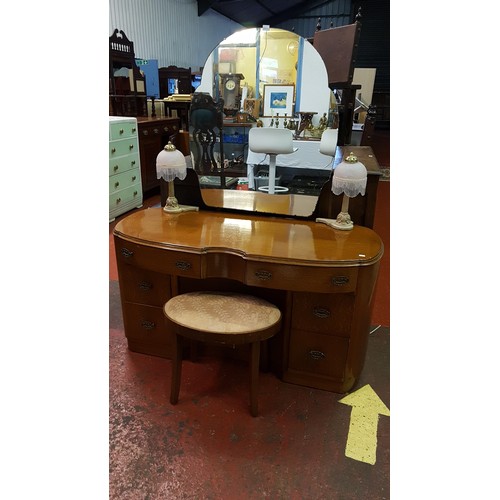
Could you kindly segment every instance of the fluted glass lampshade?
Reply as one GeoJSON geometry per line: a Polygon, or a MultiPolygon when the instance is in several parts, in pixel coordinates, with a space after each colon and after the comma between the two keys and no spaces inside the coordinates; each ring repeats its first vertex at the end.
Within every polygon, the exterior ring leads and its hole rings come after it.
{"type": "Polygon", "coordinates": [[[349,198],[353,198],[360,194],[364,196],[365,194],[367,182],[367,169],[362,163],[358,161],[357,157],[351,152],[335,169],[332,179],[332,185],[331,190],[336,195],[343,194],[342,206],[341,210],[336,219],[317,218],[316,222],[324,223],[336,229],[345,230],[349,230],[353,229],[353,224],[350,216],[348,212],[349,198]]]}
{"type": "Polygon", "coordinates": [[[320,144],[320,153],[330,156],[335,157],[338,138],[338,129],[326,129],[322,134],[320,144]]]}
{"type": "Polygon", "coordinates": [[[168,182],[168,196],[163,211],[170,213],[177,213],[187,211],[199,210],[198,208],[189,206],[179,205],[174,193],[174,180],[177,178],[181,180],[185,179],[187,175],[187,170],[186,161],[184,155],[169,141],[162,151],[157,155],[156,164],[157,179],[162,179],[168,182]]]}
{"type": "Polygon", "coordinates": [[[156,161],[156,165],[157,179],[163,178],[167,182],[173,181],[176,177],[183,181],[186,178],[187,170],[185,158],[183,154],[169,141],[162,151],[158,155],[156,161]]]}

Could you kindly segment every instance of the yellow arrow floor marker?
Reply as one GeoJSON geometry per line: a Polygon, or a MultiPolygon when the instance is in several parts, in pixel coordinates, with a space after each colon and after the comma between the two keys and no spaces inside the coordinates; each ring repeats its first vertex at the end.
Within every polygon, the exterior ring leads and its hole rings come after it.
{"type": "Polygon", "coordinates": [[[347,405],[352,406],[351,416],[348,436],[346,445],[345,454],[347,457],[373,465],[376,461],[377,437],[377,431],[379,414],[389,416],[390,414],[389,410],[373,390],[370,385],[366,385],[358,390],[342,398],[339,402],[347,405]]]}

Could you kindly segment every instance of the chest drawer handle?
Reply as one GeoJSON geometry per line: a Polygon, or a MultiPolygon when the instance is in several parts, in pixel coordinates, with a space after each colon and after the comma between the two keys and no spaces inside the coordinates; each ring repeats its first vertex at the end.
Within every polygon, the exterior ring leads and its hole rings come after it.
{"type": "Polygon", "coordinates": [[[136,132],[136,128],[134,128],[136,127],[132,128],[132,133],[135,133],[136,132]]]}
{"type": "Polygon", "coordinates": [[[159,129],[155,128],[153,130],[155,134],[158,134],[159,133],[159,129]]]}
{"type": "Polygon", "coordinates": [[[129,250],[126,248],[122,248],[121,251],[122,256],[125,258],[129,258],[133,256],[134,254],[134,252],[129,250]]]}
{"type": "Polygon", "coordinates": [[[147,136],[149,132],[147,131],[149,130],[143,130],[143,135],[147,136]]]}
{"type": "Polygon", "coordinates": [[[116,189],[119,185],[119,182],[115,182],[114,186],[115,186],[116,189]]]}
{"type": "Polygon", "coordinates": [[[346,276],[336,276],[338,277],[333,277],[331,281],[334,286],[341,286],[346,284],[349,282],[349,278],[346,276]]]}
{"type": "Polygon", "coordinates": [[[191,269],[191,265],[189,262],[183,261],[177,261],[175,264],[176,268],[177,268],[184,271],[191,269]]]}
{"type": "Polygon", "coordinates": [[[272,279],[272,273],[268,271],[262,270],[255,272],[255,276],[260,280],[265,281],[272,279]]]}
{"type": "Polygon", "coordinates": [[[139,283],[139,289],[145,291],[151,290],[153,288],[153,284],[149,282],[144,281],[139,283]]]}
{"type": "Polygon", "coordinates": [[[132,144],[131,145],[130,143],[129,148],[131,151],[134,147],[134,145],[132,144]]]}
{"type": "Polygon", "coordinates": [[[326,357],[326,356],[323,352],[316,350],[310,350],[308,354],[312,359],[317,360],[325,359],[326,357]]]}
{"type": "Polygon", "coordinates": [[[117,165],[115,165],[113,169],[115,172],[118,170],[119,166],[117,165]]]}
{"type": "Polygon", "coordinates": [[[113,147],[111,150],[111,153],[115,153],[116,152],[116,148],[113,147]]]}
{"type": "Polygon", "coordinates": [[[330,310],[326,308],[318,307],[314,307],[313,310],[314,317],[315,316],[319,318],[329,318],[331,314],[330,310]]]}
{"type": "Polygon", "coordinates": [[[124,129],[120,129],[119,132],[119,134],[123,134],[124,133],[124,129]]]}
{"type": "Polygon", "coordinates": [[[132,176],[132,181],[135,181],[136,180],[136,176],[132,176]]]}
{"type": "Polygon", "coordinates": [[[118,204],[122,201],[120,197],[116,199],[116,203],[118,204]]]}
{"type": "Polygon", "coordinates": [[[136,162],[134,159],[132,162],[131,160],[131,165],[134,166],[136,162]]]}
{"type": "Polygon", "coordinates": [[[155,324],[153,321],[143,320],[141,322],[141,327],[147,330],[151,330],[155,328],[156,325],[155,324]]]}

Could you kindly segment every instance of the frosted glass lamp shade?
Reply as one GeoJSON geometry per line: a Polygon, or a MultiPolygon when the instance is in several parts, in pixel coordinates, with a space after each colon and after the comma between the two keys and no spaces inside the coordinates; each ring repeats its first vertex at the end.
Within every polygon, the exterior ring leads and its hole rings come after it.
{"type": "Polygon", "coordinates": [[[322,134],[320,144],[320,153],[330,156],[335,157],[338,138],[338,129],[326,129],[322,134]]]}
{"type": "Polygon", "coordinates": [[[187,170],[185,158],[182,152],[178,151],[174,145],[170,141],[158,155],[156,161],[157,180],[161,178],[168,182],[172,181],[176,178],[183,180],[186,178],[187,170]]]}
{"type": "Polygon", "coordinates": [[[351,198],[357,196],[358,194],[365,195],[367,180],[367,169],[362,163],[358,161],[356,156],[352,152],[335,168],[332,180],[332,192],[337,195],[344,194],[351,198]]]}

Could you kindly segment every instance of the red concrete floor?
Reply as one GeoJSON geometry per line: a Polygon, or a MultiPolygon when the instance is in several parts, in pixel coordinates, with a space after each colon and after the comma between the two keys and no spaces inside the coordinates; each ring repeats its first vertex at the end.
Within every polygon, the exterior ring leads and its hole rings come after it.
{"type": "MultiPolygon", "coordinates": [[[[129,352],[124,334],[112,241],[110,247],[110,386],[109,481],[110,499],[124,500],[189,499],[239,500],[268,498],[275,499],[381,500],[390,498],[389,475],[390,417],[379,416],[376,464],[372,465],[346,457],[345,450],[352,408],[338,402],[344,395],[284,383],[271,373],[260,373],[259,417],[251,418],[248,406],[248,368],[245,362],[206,355],[196,362],[184,361],[179,403],[173,407],[169,402],[171,365],[170,360],[129,352]]],[[[388,301],[388,252],[380,272],[385,274],[376,289],[373,323],[364,370],[355,390],[368,384],[390,409],[388,301]]],[[[375,223],[388,251],[388,209],[376,216],[375,223]]],[[[384,182],[379,190],[379,200],[388,197],[389,182],[384,182]]],[[[145,201],[145,206],[157,205],[159,198],[154,197],[145,201]]]]}

